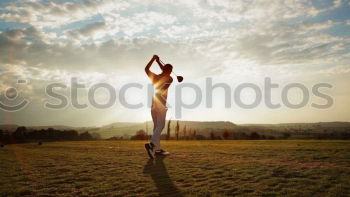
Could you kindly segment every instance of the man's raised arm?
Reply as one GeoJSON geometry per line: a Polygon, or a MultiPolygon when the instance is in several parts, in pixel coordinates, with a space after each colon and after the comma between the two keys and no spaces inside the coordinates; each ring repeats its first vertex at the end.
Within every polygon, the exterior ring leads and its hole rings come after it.
{"type": "Polygon", "coordinates": [[[153,75],[156,75],[150,71],[150,67],[151,67],[154,61],[155,60],[160,58],[156,55],[153,56],[153,57],[147,65],[146,64],[145,70],[146,74],[150,77],[153,75]]]}
{"type": "Polygon", "coordinates": [[[162,71],[164,70],[164,66],[161,62],[158,56],[157,56],[156,60],[158,64],[162,71]]]}

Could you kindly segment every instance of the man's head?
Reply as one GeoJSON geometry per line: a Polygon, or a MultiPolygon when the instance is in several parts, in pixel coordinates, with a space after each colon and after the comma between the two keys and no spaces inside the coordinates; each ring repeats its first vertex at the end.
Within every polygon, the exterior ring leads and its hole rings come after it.
{"type": "Polygon", "coordinates": [[[166,64],[165,66],[164,64],[163,70],[163,74],[165,74],[170,75],[172,71],[173,67],[171,64],[166,64]]]}

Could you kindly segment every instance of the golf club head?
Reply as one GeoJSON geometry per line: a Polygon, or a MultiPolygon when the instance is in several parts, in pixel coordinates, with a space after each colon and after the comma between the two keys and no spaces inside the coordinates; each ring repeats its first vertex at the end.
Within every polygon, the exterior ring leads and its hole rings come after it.
{"type": "Polygon", "coordinates": [[[183,77],[181,76],[177,76],[177,78],[178,82],[182,82],[183,81],[183,77]]]}

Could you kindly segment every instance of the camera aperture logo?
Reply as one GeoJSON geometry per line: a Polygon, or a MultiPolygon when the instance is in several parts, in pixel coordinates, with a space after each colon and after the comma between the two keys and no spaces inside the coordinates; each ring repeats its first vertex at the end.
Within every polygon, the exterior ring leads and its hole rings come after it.
{"type": "MultiPolygon", "coordinates": [[[[30,102],[28,99],[24,98],[22,98],[22,96],[19,91],[16,88],[12,87],[8,87],[2,94],[1,92],[0,108],[1,110],[9,112],[16,112],[21,110],[25,108],[30,102]],[[11,102],[12,100],[13,102],[13,103],[11,102]]],[[[26,85],[27,83],[27,81],[22,79],[17,80],[17,82],[18,85],[26,85]]]]}

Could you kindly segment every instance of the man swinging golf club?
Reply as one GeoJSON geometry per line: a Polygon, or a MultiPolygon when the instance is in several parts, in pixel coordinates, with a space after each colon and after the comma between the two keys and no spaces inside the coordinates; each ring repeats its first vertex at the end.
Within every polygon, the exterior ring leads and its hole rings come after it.
{"type": "MultiPolygon", "coordinates": [[[[150,158],[155,158],[156,154],[157,155],[165,156],[171,154],[160,147],[160,141],[161,133],[165,125],[167,109],[166,102],[167,101],[168,89],[174,79],[170,75],[172,72],[173,67],[169,64],[164,65],[157,55],[154,55],[150,61],[145,68],[145,71],[149,78],[150,78],[155,89],[155,94],[152,100],[152,106],[151,113],[154,126],[153,133],[150,143],[145,144],[146,150],[150,158]],[[154,61],[158,61],[157,62],[162,71],[162,73],[158,75],[150,71],[150,68],[154,61]]],[[[182,76],[177,76],[178,82],[182,82],[183,78],[182,76]]]]}

